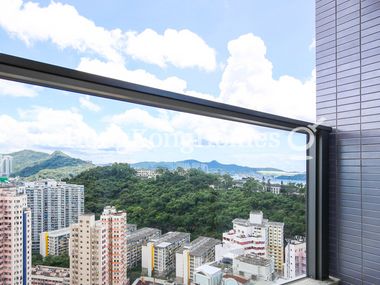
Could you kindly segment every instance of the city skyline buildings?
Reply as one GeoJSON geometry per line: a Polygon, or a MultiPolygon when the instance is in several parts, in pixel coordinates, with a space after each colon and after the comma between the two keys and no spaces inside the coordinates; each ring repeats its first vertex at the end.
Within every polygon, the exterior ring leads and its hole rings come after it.
{"type": "Polygon", "coordinates": [[[31,212],[27,205],[27,195],[18,193],[17,188],[11,185],[0,184],[0,280],[3,285],[27,285],[31,284],[32,257],[31,236],[31,212]]]}
{"type": "Polygon", "coordinates": [[[64,182],[60,182],[50,179],[43,180],[38,180],[31,182],[24,182],[17,188],[28,196],[28,205],[31,210],[32,216],[32,246],[33,252],[40,252],[40,234],[42,233],[69,227],[73,223],[77,223],[79,215],[84,214],[84,186],[80,185],[68,184],[64,182]]]}

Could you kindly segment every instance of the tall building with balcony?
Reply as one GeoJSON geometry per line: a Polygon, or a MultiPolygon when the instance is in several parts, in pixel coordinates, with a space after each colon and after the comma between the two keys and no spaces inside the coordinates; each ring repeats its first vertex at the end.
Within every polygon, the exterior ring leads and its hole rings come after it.
{"type": "Polygon", "coordinates": [[[126,235],[127,253],[127,267],[132,268],[141,265],[142,251],[142,246],[147,243],[151,239],[158,239],[161,235],[161,230],[153,228],[146,228],[146,227],[137,230],[131,233],[126,235]]]}
{"type": "Polygon", "coordinates": [[[70,285],[106,285],[110,284],[109,281],[108,244],[107,240],[108,234],[107,227],[100,221],[95,221],[95,214],[87,214],[80,216],[79,223],[70,225],[70,241],[69,245],[70,259],[70,285]]]}
{"type": "Polygon", "coordinates": [[[118,211],[113,207],[108,206],[104,208],[104,209],[100,219],[103,225],[106,230],[107,238],[108,262],[108,284],[113,285],[125,285],[128,283],[127,272],[127,245],[126,241],[127,225],[127,213],[124,211],[118,211]]]}
{"type": "Polygon", "coordinates": [[[293,279],[299,276],[306,275],[306,241],[303,239],[296,239],[294,240],[289,240],[285,248],[285,256],[284,273],[284,277],[288,279],[293,279]]]}
{"type": "Polygon", "coordinates": [[[57,230],[48,232],[44,232],[40,234],[40,254],[44,257],[51,255],[55,256],[64,255],[68,254],[69,242],[70,232],[70,228],[64,228],[57,230]]]}
{"type": "Polygon", "coordinates": [[[216,245],[221,244],[221,241],[213,238],[205,237],[200,236],[196,239],[189,244],[191,245],[186,245],[182,248],[176,253],[176,273],[177,283],[180,284],[190,285],[194,278],[194,270],[204,264],[215,261],[215,249],[216,245]]]}
{"type": "Polygon", "coordinates": [[[223,244],[230,245],[240,245],[246,254],[251,253],[259,256],[272,258],[274,261],[275,270],[281,273],[283,270],[283,264],[284,254],[283,250],[284,244],[284,223],[271,222],[263,218],[263,213],[260,211],[252,211],[250,214],[249,219],[242,219],[238,218],[233,220],[233,229],[223,234],[223,244]]]}
{"type": "Polygon", "coordinates": [[[0,185],[0,283],[4,285],[26,285],[31,284],[31,213],[27,206],[27,195],[19,194],[15,188],[8,186],[0,185]]]}
{"type": "Polygon", "coordinates": [[[190,243],[190,234],[181,232],[169,232],[156,239],[151,239],[147,244],[142,246],[142,270],[144,274],[146,273],[149,277],[156,276],[165,276],[175,270],[175,252],[185,245],[190,243]]]}
{"type": "Polygon", "coordinates": [[[0,155],[0,177],[5,176],[5,177],[9,177],[13,170],[13,157],[8,155],[0,155]]]}
{"type": "Polygon", "coordinates": [[[39,180],[41,181],[29,182],[25,182],[23,186],[19,189],[25,192],[28,198],[28,206],[31,210],[32,214],[32,249],[35,253],[40,251],[40,233],[55,230],[68,227],[72,224],[78,222],[78,218],[84,211],[84,186],[82,185],[68,184],[64,182],[58,182],[54,180],[39,180]]]}

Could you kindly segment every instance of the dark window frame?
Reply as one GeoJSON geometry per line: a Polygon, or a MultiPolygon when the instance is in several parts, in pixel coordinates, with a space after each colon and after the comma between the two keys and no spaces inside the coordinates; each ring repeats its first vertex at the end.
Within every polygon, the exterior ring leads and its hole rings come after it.
{"type": "Polygon", "coordinates": [[[307,141],[315,141],[307,151],[307,155],[310,159],[306,160],[307,178],[307,200],[306,204],[307,212],[307,276],[314,279],[323,280],[329,277],[328,268],[328,184],[329,134],[333,130],[329,127],[257,111],[171,92],[96,75],[45,63],[0,53],[0,78],[8,80],[94,96],[154,107],[244,123],[259,126],[291,131],[295,129],[299,132],[307,135],[307,141]]]}

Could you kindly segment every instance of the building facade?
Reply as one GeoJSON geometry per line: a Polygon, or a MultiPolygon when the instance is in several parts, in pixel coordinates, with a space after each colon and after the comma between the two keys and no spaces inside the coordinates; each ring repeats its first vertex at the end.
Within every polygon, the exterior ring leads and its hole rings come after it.
{"type": "Polygon", "coordinates": [[[274,273],[275,269],[274,264],[274,260],[270,258],[267,258],[253,254],[247,254],[245,255],[239,256],[233,259],[233,274],[235,275],[242,276],[249,279],[256,281],[272,281],[274,277],[274,273]]]}
{"type": "Polygon", "coordinates": [[[380,209],[379,173],[380,167],[380,64],[380,0],[352,0],[348,1],[320,0],[316,2],[316,72],[317,94],[317,121],[334,128],[330,138],[330,154],[329,223],[329,260],[330,274],[339,278],[342,284],[378,284],[380,279],[380,245],[379,227],[380,209]]]}
{"type": "Polygon", "coordinates": [[[44,232],[40,234],[40,254],[44,257],[48,256],[49,255],[57,256],[62,255],[67,255],[69,246],[70,228],[64,228],[57,230],[48,232],[44,232]]]}
{"type": "Polygon", "coordinates": [[[131,233],[126,236],[127,252],[127,268],[133,268],[141,265],[142,253],[142,246],[146,244],[150,239],[158,239],[161,235],[161,230],[153,228],[141,228],[131,233]]]}
{"type": "Polygon", "coordinates": [[[148,275],[148,277],[154,276],[152,275],[165,277],[168,274],[175,270],[175,252],[185,245],[190,243],[190,234],[181,232],[169,232],[156,239],[151,239],[147,244],[142,246],[142,265],[143,273],[148,275]]]}
{"type": "Polygon", "coordinates": [[[191,245],[186,245],[176,253],[176,273],[177,283],[181,284],[190,285],[190,283],[194,281],[194,273],[195,269],[207,263],[215,261],[215,246],[221,244],[221,241],[216,239],[201,236],[196,239],[189,244],[191,245]]]}
{"type": "Polygon", "coordinates": [[[108,262],[108,284],[113,285],[125,285],[128,283],[127,272],[127,245],[126,241],[127,227],[127,213],[124,211],[118,211],[113,207],[108,206],[104,208],[104,209],[102,214],[100,218],[101,222],[106,230],[107,236],[108,262]]]}
{"type": "Polygon", "coordinates": [[[13,160],[12,156],[6,155],[0,155],[0,177],[9,177],[10,175],[13,171],[13,160]]]}
{"type": "Polygon", "coordinates": [[[110,284],[108,279],[109,275],[108,269],[109,271],[107,240],[108,232],[102,221],[95,221],[95,215],[89,214],[80,216],[79,223],[70,225],[70,241],[69,245],[70,257],[70,285],[106,285],[110,284]]]}
{"type": "Polygon", "coordinates": [[[43,232],[48,232],[68,227],[72,224],[78,222],[78,218],[84,211],[84,186],[82,185],[67,184],[64,182],[58,182],[54,180],[39,180],[41,181],[29,182],[25,182],[23,186],[19,189],[25,192],[28,198],[28,206],[31,210],[32,214],[32,249],[35,253],[40,251],[40,234],[43,232]]]}
{"type": "Polygon", "coordinates": [[[263,257],[271,257],[274,261],[275,270],[280,273],[283,273],[284,253],[284,223],[272,222],[263,218],[263,213],[260,211],[252,211],[250,214],[249,219],[233,219],[233,229],[223,234],[223,244],[230,245],[241,245],[244,249],[244,253],[251,253],[263,257]]]}
{"type": "Polygon", "coordinates": [[[284,274],[285,279],[293,279],[302,275],[306,275],[306,241],[303,239],[299,239],[295,240],[289,240],[285,248],[285,255],[284,274]]]}
{"type": "Polygon", "coordinates": [[[31,281],[32,279],[31,285],[69,285],[70,283],[70,269],[68,268],[56,267],[37,265],[38,266],[32,267],[32,274],[31,281]]]}
{"type": "Polygon", "coordinates": [[[4,285],[27,285],[31,284],[31,261],[32,257],[31,244],[31,213],[27,206],[27,196],[22,194],[18,194],[16,188],[10,187],[11,186],[0,185],[0,283],[4,285]]]}

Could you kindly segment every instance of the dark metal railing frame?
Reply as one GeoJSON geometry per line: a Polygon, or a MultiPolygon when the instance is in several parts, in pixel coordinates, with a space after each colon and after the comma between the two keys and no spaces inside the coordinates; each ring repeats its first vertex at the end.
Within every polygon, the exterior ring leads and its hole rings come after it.
{"type": "Polygon", "coordinates": [[[44,63],[0,53],[0,78],[8,80],[90,95],[109,99],[122,101],[194,114],[277,129],[290,131],[295,129],[299,132],[307,135],[309,141],[315,141],[307,151],[307,156],[311,158],[306,161],[307,167],[307,184],[308,190],[307,203],[307,275],[311,278],[322,280],[328,278],[328,165],[328,155],[329,133],[333,130],[329,127],[311,123],[221,103],[193,97],[105,77],[44,63]]]}

